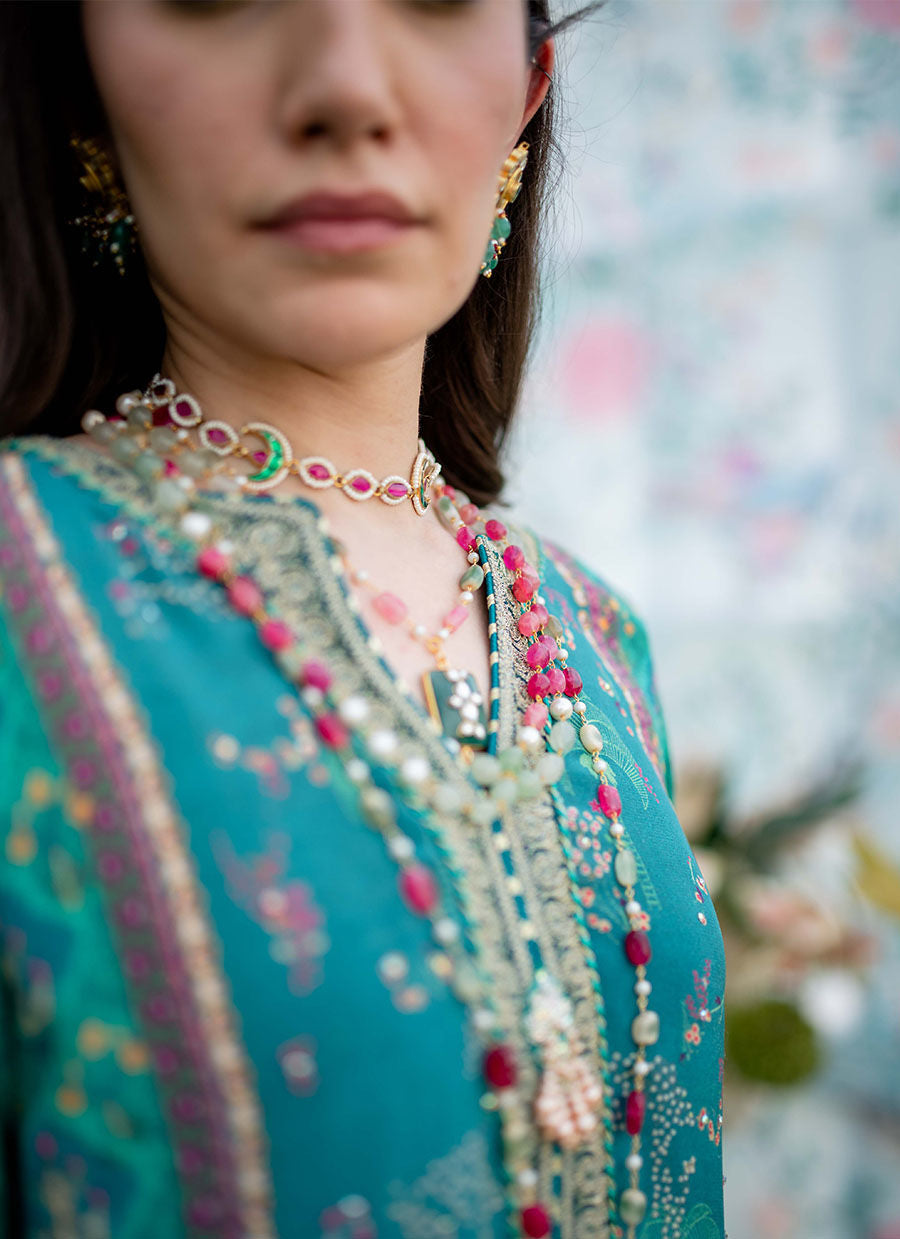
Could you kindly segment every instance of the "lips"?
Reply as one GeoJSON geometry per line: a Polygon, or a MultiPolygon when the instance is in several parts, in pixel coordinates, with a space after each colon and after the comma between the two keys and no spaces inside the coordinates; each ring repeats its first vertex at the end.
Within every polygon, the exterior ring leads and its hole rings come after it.
{"type": "Polygon", "coordinates": [[[322,192],[307,195],[289,202],[263,223],[262,227],[279,238],[316,252],[350,253],[379,248],[398,241],[423,223],[404,202],[392,195],[379,190],[350,195],[322,192]]]}
{"type": "Polygon", "coordinates": [[[301,220],[322,219],[332,220],[378,218],[401,223],[415,223],[416,218],[413,212],[397,197],[381,191],[374,191],[350,195],[324,192],[312,194],[293,200],[277,211],[265,224],[270,227],[281,227],[301,220]]]}

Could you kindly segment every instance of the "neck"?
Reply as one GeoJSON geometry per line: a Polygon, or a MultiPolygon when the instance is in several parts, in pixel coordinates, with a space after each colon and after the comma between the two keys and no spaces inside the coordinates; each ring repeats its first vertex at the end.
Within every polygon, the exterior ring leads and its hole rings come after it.
{"type": "MultiPolygon", "coordinates": [[[[363,467],[379,478],[395,473],[407,479],[417,451],[421,378],[425,341],[420,341],[392,355],[336,373],[324,373],[282,358],[249,357],[174,340],[169,336],[160,371],[174,382],[178,391],[194,395],[207,418],[223,420],[238,429],[248,421],[268,422],[289,437],[295,456],[320,455],[329,458],[340,472],[363,467]]],[[[360,523],[385,525],[396,532],[402,527],[414,528],[419,521],[410,503],[396,509],[374,500],[357,505],[335,489],[311,490],[292,477],[278,488],[281,493],[296,493],[315,502],[328,517],[343,526],[345,517],[359,524],[363,505],[368,518],[360,523]]]]}

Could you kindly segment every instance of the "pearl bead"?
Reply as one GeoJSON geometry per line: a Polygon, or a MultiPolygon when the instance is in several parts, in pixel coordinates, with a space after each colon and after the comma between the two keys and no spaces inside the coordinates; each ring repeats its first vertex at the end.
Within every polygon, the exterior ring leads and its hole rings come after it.
{"type": "Polygon", "coordinates": [[[626,904],[625,910],[627,915],[630,917],[637,917],[641,912],[641,905],[635,900],[629,900],[626,904]]]}
{"type": "Polygon", "coordinates": [[[356,695],[350,695],[343,700],[338,707],[338,714],[344,722],[351,726],[355,726],[363,722],[369,716],[369,705],[363,697],[356,695]]]}
{"type": "Polygon", "coordinates": [[[352,783],[362,783],[368,780],[369,776],[369,768],[365,762],[357,758],[352,758],[346,763],[345,770],[352,783]]]}
{"type": "Polygon", "coordinates": [[[573,706],[571,701],[566,697],[557,697],[552,700],[549,707],[549,712],[553,718],[560,721],[569,719],[573,711],[573,706]]]}
{"type": "Polygon", "coordinates": [[[446,640],[451,634],[451,630],[446,627],[441,627],[438,631],[436,635],[442,640],[446,640]]]}
{"type": "Polygon", "coordinates": [[[520,745],[527,750],[532,751],[536,751],[543,746],[543,739],[540,733],[535,727],[525,726],[519,729],[518,740],[520,745]]]}
{"type": "Polygon", "coordinates": [[[474,1013],[473,1019],[477,1028],[482,1031],[488,1031],[492,1029],[494,1024],[494,1017],[492,1012],[486,1008],[478,1008],[474,1013]]]}
{"type": "Polygon", "coordinates": [[[528,1168],[519,1172],[516,1179],[521,1187],[528,1188],[536,1187],[538,1182],[538,1173],[532,1168],[528,1168]]]}
{"type": "Polygon", "coordinates": [[[424,625],[419,623],[414,626],[413,630],[413,634],[416,638],[421,639],[427,635],[427,629],[424,625]]]}
{"type": "Polygon", "coordinates": [[[320,706],[324,700],[324,694],[321,689],[311,685],[303,688],[301,692],[301,697],[306,704],[314,708],[320,706]]]}
{"type": "Polygon", "coordinates": [[[402,763],[400,769],[401,776],[406,783],[413,785],[421,784],[427,779],[431,769],[426,759],[420,756],[412,756],[405,759],[402,763]]]}
{"type": "Polygon", "coordinates": [[[646,979],[640,979],[635,983],[634,988],[635,993],[640,996],[645,996],[649,995],[652,989],[651,983],[646,979]]]}
{"type": "Polygon", "coordinates": [[[373,755],[382,758],[390,757],[395,751],[397,747],[397,736],[390,730],[383,729],[372,732],[368,738],[368,748],[373,755]]]}
{"type": "Polygon", "coordinates": [[[612,822],[609,828],[611,834],[615,837],[621,837],[624,833],[624,826],[619,822],[612,822]]]}
{"type": "Polygon", "coordinates": [[[640,1154],[632,1153],[627,1156],[625,1163],[628,1170],[640,1170],[643,1165],[643,1159],[640,1154]]]}
{"type": "Polygon", "coordinates": [[[116,409],[121,415],[125,416],[134,407],[142,401],[142,393],[137,391],[120,394],[116,400],[116,409]]]}
{"type": "Polygon", "coordinates": [[[645,1077],[651,1070],[651,1064],[645,1059],[637,1059],[634,1064],[633,1068],[634,1074],[640,1077],[645,1077]]]}
{"type": "Polygon", "coordinates": [[[414,854],[414,846],[411,840],[407,836],[400,834],[396,834],[389,839],[387,846],[389,851],[393,859],[401,862],[411,859],[414,854]]]}
{"type": "Polygon", "coordinates": [[[212,526],[212,521],[207,514],[199,512],[188,512],[181,518],[180,527],[183,533],[191,539],[198,541],[207,536],[212,526]]]}
{"type": "Polygon", "coordinates": [[[586,705],[583,701],[579,700],[574,703],[573,707],[574,711],[580,715],[584,715],[587,709],[586,705]]]}
{"type": "Polygon", "coordinates": [[[447,945],[454,942],[458,939],[460,931],[458,925],[450,918],[444,917],[437,921],[434,926],[435,935],[438,941],[443,945],[447,945]]]}
{"type": "Polygon", "coordinates": [[[564,647],[560,647],[558,650],[558,658],[561,662],[565,662],[568,658],[569,654],[568,650],[564,647]]]}

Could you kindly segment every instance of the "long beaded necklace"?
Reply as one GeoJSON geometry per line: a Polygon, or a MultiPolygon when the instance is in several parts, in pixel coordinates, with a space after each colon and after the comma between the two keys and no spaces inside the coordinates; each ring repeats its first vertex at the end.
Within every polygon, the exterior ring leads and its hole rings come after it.
{"type": "MultiPolygon", "coordinates": [[[[226,539],[207,510],[198,483],[215,484],[219,457],[213,452],[201,460],[184,445],[184,426],[153,426],[157,411],[187,397],[149,390],[118,397],[118,420],[91,409],[82,420],[83,428],[149,485],[158,508],[174,522],[181,545],[192,552],[197,571],[223,588],[234,611],[254,622],[259,637],[310,710],[321,742],[337,756],[358,792],[360,808],[367,821],[383,835],[388,852],[399,866],[398,890],[409,911],[430,921],[433,937],[451,961],[448,984],[473,1013],[474,1024],[486,1041],[482,1065],[492,1104],[501,1117],[509,1195],[522,1234],[537,1239],[552,1232],[550,1209],[536,1197],[537,1179],[528,1134],[533,1122],[543,1139],[572,1150],[595,1136],[600,1111],[605,1128],[610,1216],[619,1215],[630,1239],[646,1213],[647,1197],[640,1187],[641,1137],[646,1111],[647,1050],[659,1039],[659,1016],[647,1006],[651,985],[645,972],[652,954],[645,914],[636,897],[637,862],[626,842],[619,794],[610,781],[599,728],[587,719],[580,674],[567,665],[568,651],[559,645],[563,627],[541,601],[539,578],[500,520],[488,519],[460,492],[432,478],[439,513],[466,553],[477,552],[482,568],[487,566],[486,541],[498,548],[520,611],[516,625],[526,641],[528,704],[514,745],[500,754],[478,753],[470,765],[467,795],[434,777],[424,756],[403,754],[393,732],[372,726],[368,701],[361,695],[342,695],[330,669],[283,620],[269,612],[263,592],[241,566],[242,552],[226,539]],[[635,972],[636,1013],[630,1026],[635,1047],[624,1122],[633,1143],[626,1162],[630,1182],[615,1201],[612,1150],[611,1087],[605,1061],[601,1084],[573,1026],[571,1001],[543,963],[537,943],[530,939],[536,981],[526,1003],[525,1026],[541,1063],[539,1090],[530,1103],[518,1087],[519,1066],[491,997],[491,983],[471,945],[474,930],[450,857],[446,869],[457,897],[458,921],[444,908],[436,875],[416,857],[413,841],[399,828],[394,799],[373,777],[372,759],[396,775],[398,794],[416,808],[441,848],[440,816],[460,813],[476,827],[489,828],[505,862],[511,862],[503,835],[503,816],[514,803],[547,792],[554,804],[571,884],[575,883],[574,859],[565,824],[566,806],[556,785],[564,773],[564,756],[580,743],[599,779],[596,797],[615,846],[615,875],[625,894],[624,910],[630,926],[622,947],[635,972]],[[192,454],[189,470],[178,467],[192,454]]],[[[572,902],[595,991],[601,1057],[606,1058],[604,1009],[589,934],[578,900],[572,902]]]]}

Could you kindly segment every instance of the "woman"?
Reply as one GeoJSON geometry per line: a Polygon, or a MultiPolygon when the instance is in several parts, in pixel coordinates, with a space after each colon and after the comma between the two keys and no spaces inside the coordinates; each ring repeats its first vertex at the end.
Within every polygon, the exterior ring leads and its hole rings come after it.
{"type": "Polygon", "coordinates": [[[538,207],[550,135],[553,34],[543,2],[352,0],[304,3],[86,0],[83,5],[4,5],[3,427],[9,438],[0,457],[0,791],[6,1209],[9,1235],[214,1236],[630,1236],[709,1239],[722,1234],[720,1128],[723,962],[715,915],[670,803],[670,772],[644,631],[625,603],[582,563],[501,516],[498,452],[518,395],[534,299],[538,207]]]}

